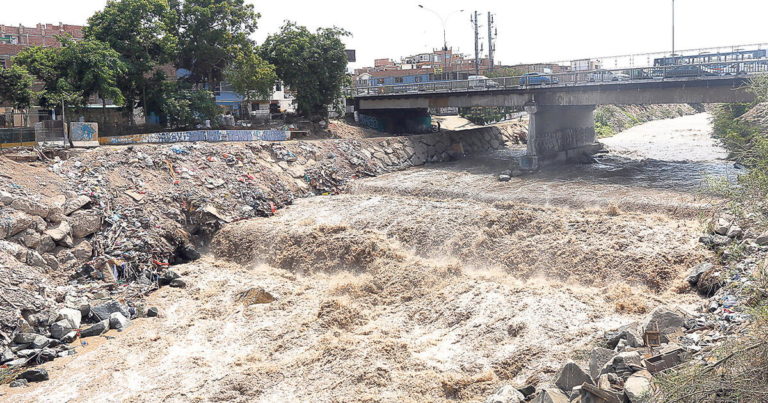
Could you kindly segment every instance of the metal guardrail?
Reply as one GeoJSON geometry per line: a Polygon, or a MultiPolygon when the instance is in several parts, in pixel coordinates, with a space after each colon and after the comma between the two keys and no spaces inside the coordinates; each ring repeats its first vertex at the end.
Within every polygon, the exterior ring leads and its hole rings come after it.
{"type": "Polygon", "coordinates": [[[768,59],[744,61],[722,62],[699,64],[688,64],[639,68],[607,69],[584,71],[573,71],[555,74],[531,73],[519,76],[483,79],[440,81],[422,83],[359,87],[348,88],[345,95],[352,97],[365,96],[382,96],[404,94],[469,92],[482,91],[561,87],[602,84],[610,84],[655,81],[674,81],[725,78],[750,75],[768,72],[768,59]]]}

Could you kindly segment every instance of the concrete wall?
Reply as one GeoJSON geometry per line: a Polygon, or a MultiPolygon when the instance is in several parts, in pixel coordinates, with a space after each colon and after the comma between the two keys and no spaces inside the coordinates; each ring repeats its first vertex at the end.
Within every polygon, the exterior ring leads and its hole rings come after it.
{"type": "Polygon", "coordinates": [[[536,106],[530,118],[528,140],[529,154],[547,158],[557,157],[559,153],[580,148],[594,144],[596,140],[594,124],[594,114],[595,106],[536,106]]]}
{"type": "Polygon", "coordinates": [[[117,145],[151,143],[161,143],[194,142],[198,141],[211,142],[256,141],[282,141],[290,139],[290,132],[279,130],[197,130],[194,131],[156,133],[109,137],[100,137],[99,141],[101,145],[117,145]]]}
{"type": "Polygon", "coordinates": [[[98,124],[93,122],[71,122],[69,126],[70,133],[70,137],[74,146],[79,147],[99,146],[99,133],[98,124]]]}

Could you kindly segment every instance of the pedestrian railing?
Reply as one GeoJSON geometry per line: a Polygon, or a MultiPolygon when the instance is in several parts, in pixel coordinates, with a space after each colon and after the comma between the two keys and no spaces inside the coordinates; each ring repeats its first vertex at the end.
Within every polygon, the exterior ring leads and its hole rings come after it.
{"type": "Polygon", "coordinates": [[[508,77],[426,82],[422,83],[357,87],[348,88],[344,91],[348,97],[433,93],[469,92],[550,87],[565,87],[581,85],[610,84],[621,84],[654,81],[669,81],[715,79],[742,77],[764,73],[768,73],[768,58],[758,60],[721,62],[698,64],[688,64],[634,68],[589,70],[590,71],[572,71],[557,73],[528,73],[523,75],[508,77]]]}

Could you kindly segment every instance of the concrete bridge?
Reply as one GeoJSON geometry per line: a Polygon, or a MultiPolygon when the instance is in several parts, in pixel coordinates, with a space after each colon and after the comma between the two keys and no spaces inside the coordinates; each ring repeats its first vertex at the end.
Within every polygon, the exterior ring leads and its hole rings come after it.
{"type": "Polygon", "coordinates": [[[752,102],[755,96],[746,89],[750,76],[768,71],[768,59],[727,65],[731,70],[723,69],[723,63],[701,65],[657,67],[640,69],[623,69],[616,73],[610,81],[595,79],[597,74],[607,78],[605,71],[571,73],[428,83],[399,86],[358,88],[353,95],[357,112],[362,114],[387,119],[425,116],[430,108],[453,107],[523,107],[530,115],[527,155],[522,164],[525,168],[536,169],[540,161],[576,159],[597,149],[594,115],[596,105],[708,103],[729,103],[752,102]],[[528,81],[535,76],[536,82],[528,81]]]}

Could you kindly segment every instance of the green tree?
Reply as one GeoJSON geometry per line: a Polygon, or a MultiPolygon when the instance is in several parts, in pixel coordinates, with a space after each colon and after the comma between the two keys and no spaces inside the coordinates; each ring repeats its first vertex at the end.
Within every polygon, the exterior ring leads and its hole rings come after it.
{"type": "Polygon", "coordinates": [[[260,17],[251,4],[246,4],[244,0],[170,0],[171,8],[175,10],[176,28],[179,39],[179,56],[176,66],[189,70],[191,74],[186,79],[195,84],[206,84],[211,90],[222,81],[226,69],[234,60],[240,51],[253,45],[249,37],[257,29],[257,22],[260,17]]]}
{"type": "Polygon", "coordinates": [[[174,33],[175,15],[167,0],[110,0],[102,11],[95,13],[89,20],[85,32],[86,37],[104,42],[119,53],[126,67],[125,73],[117,77],[117,84],[125,100],[131,122],[133,122],[133,109],[146,103],[147,86],[152,85],[151,72],[161,65],[175,61],[178,41],[174,33]]]}
{"type": "Polygon", "coordinates": [[[521,76],[526,73],[515,68],[507,67],[498,67],[493,70],[486,73],[486,76],[490,78],[500,78],[517,77],[521,76]]]}
{"type": "MultiPolygon", "coordinates": [[[[27,112],[33,101],[35,95],[32,89],[34,78],[23,66],[15,65],[5,69],[0,69],[0,100],[11,104],[14,109],[27,112]]],[[[25,114],[25,121],[27,118],[27,114],[25,114]]]]}
{"type": "Polygon", "coordinates": [[[39,95],[39,105],[45,107],[54,107],[60,105],[60,99],[54,95],[58,90],[59,81],[62,77],[62,65],[60,59],[60,49],[54,48],[30,47],[23,50],[13,58],[14,64],[25,67],[27,71],[43,83],[43,88],[39,95]]]}
{"type": "Polygon", "coordinates": [[[297,94],[296,99],[299,112],[310,117],[318,116],[327,117],[327,107],[333,104],[341,98],[341,89],[346,77],[347,61],[344,44],[340,38],[350,35],[347,31],[337,28],[320,28],[313,34],[307,28],[288,21],[278,34],[270,35],[260,49],[262,57],[275,66],[278,77],[297,94]]]}
{"type": "Polygon", "coordinates": [[[212,92],[205,90],[186,89],[180,88],[180,84],[166,82],[164,93],[160,106],[161,111],[165,118],[167,125],[174,128],[187,129],[193,128],[202,125],[207,119],[215,125],[216,117],[219,112],[219,108],[215,103],[214,97],[212,92]]]}
{"type": "Polygon", "coordinates": [[[233,87],[234,91],[242,96],[248,103],[250,113],[250,101],[258,99],[268,100],[272,94],[273,88],[278,78],[275,72],[275,67],[263,59],[249,48],[238,55],[232,64],[225,72],[225,77],[228,83],[233,87]]]}
{"type": "Polygon", "coordinates": [[[119,54],[106,43],[95,40],[86,40],[80,41],[64,40],[62,48],[59,55],[63,77],[71,87],[65,87],[60,89],[67,90],[73,89],[81,94],[85,101],[94,94],[103,100],[103,106],[108,98],[118,105],[124,101],[122,93],[117,85],[117,81],[126,71],[126,66],[121,59],[119,54]]]}

